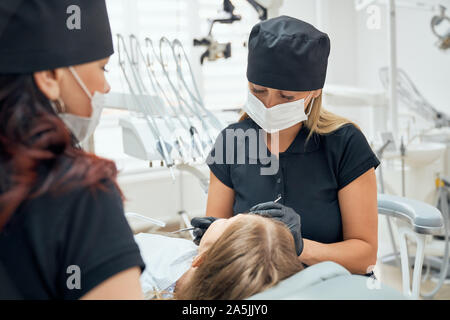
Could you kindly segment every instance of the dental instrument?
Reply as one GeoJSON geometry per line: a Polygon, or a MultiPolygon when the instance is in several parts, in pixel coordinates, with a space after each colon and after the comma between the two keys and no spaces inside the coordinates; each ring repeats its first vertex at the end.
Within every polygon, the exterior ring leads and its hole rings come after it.
{"type": "MultiPolygon", "coordinates": [[[[155,106],[149,103],[149,99],[141,99],[143,108],[142,111],[146,120],[150,119],[159,139],[157,146],[158,151],[162,154],[167,166],[170,170],[173,182],[175,180],[175,176],[173,170],[174,163],[170,155],[172,149],[172,145],[166,142],[154,116],[155,113],[159,113],[159,110],[155,112],[155,106]]],[[[137,43],[137,38],[133,35],[130,35],[129,42],[130,40],[131,61],[129,60],[133,77],[135,81],[136,87],[140,97],[150,97],[150,95],[146,88],[142,79],[139,72],[139,64],[137,58],[134,53],[133,46],[133,41],[136,41],[136,49],[138,49],[139,43],[137,43]]]]}
{"type": "MultiPolygon", "coordinates": [[[[156,124],[146,108],[142,103],[142,99],[138,99],[138,98],[126,70],[125,65],[125,61],[121,59],[122,57],[121,52],[121,48],[125,54],[129,64],[132,65],[131,58],[126,47],[125,41],[122,35],[117,34],[118,44],[119,65],[120,65],[123,75],[129,87],[129,89],[139,111],[143,114],[147,124],[153,136],[157,142],[156,147],[157,150],[165,161],[167,166],[170,168],[174,165],[173,161],[170,156],[168,149],[172,149],[170,145],[166,143],[160,132],[156,126],[156,124]]],[[[138,81],[135,74],[132,69],[132,73],[136,84],[138,81]]],[[[171,174],[173,179],[175,179],[173,172],[171,169],[171,174]]],[[[137,83],[138,88],[140,86],[137,83]]]]}
{"type": "Polygon", "coordinates": [[[188,116],[175,107],[175,103],[169,98],[168,92],[165,91],[162,84],[159,79],[165,79],[164,71],[161,65],[157,54],[154,48],[152,40],[150,38],[146,38],[147,67],[148,76],[152,79],[155,85],[155,90],[156,92],[164,103],[164,107],[168,107],[171,113],[166,110],[170,119],[176,118],[181,126],[177,126],[178,130],[182,130],[184,134],[190,138],[194,143],[194,149],[192,151],[192,145],[189,145],[188,153],[190,158],[195,162],[196,156],[191,152],[194,150],[200,158],[203,156],[203,152],[197,142],[196,136],[192,132],[188,116]],[[159,77],[156,73],[155,67],[159,66],[159,70],[161,74],[159,77]]]}
{"type": "Polygon", "coordinates": [[[128,218],[132,217],[135,218],[145,221],[149,222],[160,227],[165,227],[166,225],[166,223],[160,220],[159,220],[142,215],[137,213],[131,212],[126,212],[125,215],[128,218]]]}
{"type": "MultiPolygon", "coordinates": [[[[157,63],[161,69],[163,77],[166,81],[167,86],[165,87],[176,99],[178,107],[178,112],[183,115],[186,123],[187,123],[186,128],[191,135],[194,142],[194,145],[202,158],[206,158],[205,144],[202,140],[197,129],[195,124],[190,121],[190,117],[195,115],[193,114],[189,115],[189,114],[185,109],[186,103],[180,99],[180,95],[178,94],[177,89],[172,82],[169,75],[166,67],[162,58],[162,51],[158,55],[151,39],[147,38],[146,41],[148,47],[150,47],[154,57],[157,63]]],[[[160,44],[160,52],[162,48],[160,44]]],[[[165,93],[164,97],[168,97],[165,93]]],[[[172,102],[171,104],[173,107],[174,105],[172,102]]]]}
{"type": "Polygon", "coordinates": [[[193,230],[196,228],[194,227],[190,227],[188,228],[184,228],[171,232],[167,232],[170,234],[174,234],[187,231],[193,230]]]}
{"type": "MultiPolygon", "coordinates": [[[[189,111],[191,115],[195,116],[200,122],[204,131],[209,139],[208,143],[205,145],[213,145],[216,137],[216,135],[213,135],[209,129],[210,125],[206,122],[201,112],[197,107],[196,103],[188,103],[186,99],[183,94],[183,87],[176,87],[168,69],[168,60],[164,60],[163,55],[163,46],[165,43],[172,53],[172,58],[177,67],[177,59],[175,54],[173,51],[172,43],[165,37],[161,37],[159,45],[160,53],[160,60],[165,71],[165,75],[178,99],[182,103],[181,105],[186,107],[189,111]]],[[[177,76],[177,80],[181,80],[179,78],[178,69],[176,72],[177,76]]]]}
{"type": "Polygon", "coordinates": [[[133,43],[138,56],[135,61],[137,74],[139,77],[144,89],[144,94],[148,96],[154,96],[149,93],[147,88],[144,86],[144,82],[140,74],[139,65],[139,58],[145,64],[145,68],[147,76],[151,84],[154,93],[155,99],[153,99],[153,103],[156,104],[155,112],[164,122],[165,126],[169,129],[170,133],[170,139],[175,147],[176,146],[179,153],[184,161],[188,161],[187,157],[189,156],[185,148],[185,143],[182,138],[180,134],[177,134],[176,126],[173,122],[171,117],[167,113],[165,109],[164,105],[161,104],[161,99],[157,95],[156,86],[152,77],[148,69],[149,65],[145,58],[140,44],[138,40],[135,35],[130,35],[130,43],[132,54],[133,52],[133,43]]]}
{"type": "Polygon", "coordinates": [[[211,123],[216,127],[214,128],[220,132],[225,126],[211,111],[206,108],[204,102],[202,98],[196,81],[193,72],[192,68],[186,53],[182,44],[178,39],[174,39],[172,43],[172,49],[177,66],[178,76],[184,86],[190,97],[193,102],[195,102],[211,121],[211,123]],[[182,64],[181,60],[183,60],[187,66],[188,72],[190,76],[192,86],[196,95],[193,94],[183,74],[182,64]]]}

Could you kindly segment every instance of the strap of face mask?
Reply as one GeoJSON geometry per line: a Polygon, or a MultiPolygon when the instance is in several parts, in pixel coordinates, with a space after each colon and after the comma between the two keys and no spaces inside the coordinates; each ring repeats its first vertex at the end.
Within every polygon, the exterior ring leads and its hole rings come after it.
{"type": "Polygon", "coordinates": [[[81,79],[78,74],[73,67],[69,67],[69,69],[72,74],[76,80],[83,90],[88,96],[91,100],[93,99],[92,95],[84,83],[81,79]]]}
{"type": "MultiPolygon", "coordinates": [[[[312,111],[314,105],[315,99],[315,97],[314,97],[311,99],[310,106],[308,114],[305,115],[308,117],[309,117],[312,111]]],[[[310,97],[312,94],[311,92],[310,97]]]]}

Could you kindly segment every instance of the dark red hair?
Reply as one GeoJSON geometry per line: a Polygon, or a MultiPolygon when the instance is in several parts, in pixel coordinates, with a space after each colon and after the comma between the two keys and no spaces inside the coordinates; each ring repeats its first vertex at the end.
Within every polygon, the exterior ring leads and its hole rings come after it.
{"type": "Polygon", "coordinates": [[[75,139],[55,112],[50,102],[35,84],[33,75],[0,75],[0,232],[19,206],[26,200],[38,197],[46,193],[60,194],[71,190],[77,187],[88,187],[92,190],[100,188],[105,188],[104,181],[111,180],[119,190],[116,180],[117,170],[114,162],[97,157],[82,150],[75,139]]]}

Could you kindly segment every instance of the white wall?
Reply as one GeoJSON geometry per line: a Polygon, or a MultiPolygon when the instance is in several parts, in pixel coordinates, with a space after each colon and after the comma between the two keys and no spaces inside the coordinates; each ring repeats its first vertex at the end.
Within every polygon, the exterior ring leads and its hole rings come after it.
{"type": "MultiPolygon", "coordinates": [[[[406,71],[421,92],[434,106],[442,111],[450,112],[450,49],[446,52],[440,51],[434,44],[437,39],[431,32],[430,23],[432,17],[435,13],[428,11],[398,7],[397,12],[397,56],[399,67],[406,71]]],[[[387,65],[388,60],[386,7],[381,4],[382,16],[381,30],[369,30],[365,27],[367,15],[363,13],[357,14],[357,35],[356,40],[358,48],[358,65],[357,82],[362,86],[381,88],[381,84],[378,78],[378,69],[387,65]]],[[[440,3],[450,9],[450,0],[444,0],[436,1],[430,0],[429,3],[440,3]]]]}
{"type": "Polygon", "coordinates": [[[341,0],[337,1],[321,0],[309,0],[305,1],[291,0],[285,0],[283,5],[280,10],[280,14],[289,15],[307,22],[329,35],[331,42],[331,47],[327,78],[326,83],[339,83],[343,85],[356,85],[357,74],[356,57],[356,16],[354,13],[352,0],[341,0]],[[316,9],[323,9],[319,14],[316,9]]]}
{"type": "MultiPolygon", "coordinates": [[[[388,64],[388,38],[386,5],[379,4],[381,11],[381,24],[379,30],[368,30],[367,25],[368,13],[364,10],[356,13],[353,0],[285,0],[280,12],[303,20],[312,24],[329,35],[331,40],[331,49],[327,79],[327,84],[354,85],[371,89],[382,89],[381,83],[378,76],[378,70],[388,64]],[[316,9],[321,2],[322,11],[320,15],[323,25],[319,25],[316,9]]],[[[435,12],[401,7],[397,7],[397,43],[399,67],[404,69],[408,73],[424,96],[440,110],[450,112],[450,49],[446,53],[433,46],[437,39],[431,32],[430,21],[435,12]]],[[[440,3],[450,9],[450,0],[430,0],[425,3],[433,4],[440,3]]]]}
{"type": "MultiPolygon", "coordinates": [[[[207,198],[197,179],[193,175],[174,170],[176,180],[172,180],[170,173],[166,170],[148,170],[135,174],[121,175],[118,180],[120,186],[126,198],[124,204],[126,212],[133,212],[148,216],[167,222],[179,221],[180,219],[178,212],[184,210],[191,217],[204,215],[206,210],[206,202],[207,198]]],[[[209,173],[209,169],[206,165],[198,167],[207,177],[209,173]]]]}

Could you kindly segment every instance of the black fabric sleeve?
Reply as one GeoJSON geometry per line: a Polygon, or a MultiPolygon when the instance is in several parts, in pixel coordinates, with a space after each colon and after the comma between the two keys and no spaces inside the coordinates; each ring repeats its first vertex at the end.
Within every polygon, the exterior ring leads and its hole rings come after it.
{"type": "Polygon", "coordinates": [[[145,265],[128,223],[125,217],[121,198],[117,189],[111,181],[104,181],[105,190],[92,190],[86,189],[81,192],[72,205],[73,210],[66,220],[62,235],[60,253],[63,263],[61,267],[60,283],[61,295],[66,299],[78,299],[109,278],[120,272],[137,266],[144,270],[145,265]],[[68,266],[75,266],[79,267],[81,278],[81,289],[69,288],[66,282],[73,283],[73,279],[68,278],[76,273],[67,271],[68,266]]]}
{"type": "Polygon", "coordinates": [[[206,162],[210,169],[213,174],[224,184],[230,188],[233,188],[230,169],[230,164],[227,164],[226,143],[226,130],[230,128],[228,128],[222,131],[217,138],[214,146],[208,156],[206,162]]]}
{"type": "Polygon", "coordinates": [[[339,134],[339,141],[336,145],[340,149],[338,153],[340,155],[338,163],[338,174],[337,178],[338,182],[338,189],[342,189],[366,172],[372,168],[377,168],[380,163],[378,159],[372,150],[367,140],[362,132],[358,128],[353,125],[348,125],[341,129],[342,133],[339,134]]]}

